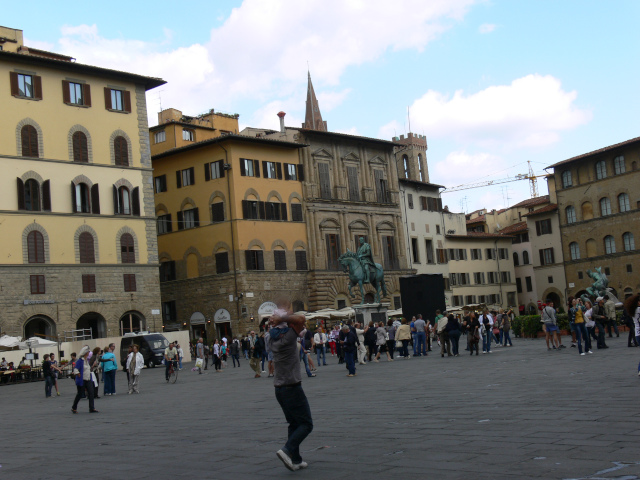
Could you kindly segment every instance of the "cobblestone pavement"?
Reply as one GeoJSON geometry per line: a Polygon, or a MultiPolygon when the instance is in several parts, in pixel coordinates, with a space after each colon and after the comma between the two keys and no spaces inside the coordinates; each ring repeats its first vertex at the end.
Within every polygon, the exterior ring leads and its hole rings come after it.
{"type": "Polygon", "coordinates": [[[89,415],[87,401],[81,402],[77,416],[69,412],[75,391],[71,380],[61,381],[62,396],[45,399],[43,382],[1,387],[3,428],[0,477],[10,479],[63,478],[171,478],[229,479],[281,477],[359,479],[381,474],[386,478],[445,479],[640,479],[640,378],[636,375],[640,349],[626,347],[626,338],[607,339],[611,348],[580,357],[574,348],[548,352],[542,340],[514,340],[514,348],[494,348],[493,354],[444,358],[434,351],[427,357],[374,363],[358,368],[357,377],[347,378],[345,368],[332,356],[314,379],[305,377],[303,384],[311,405],[315,428],[302,446],[303,456],[310,466],[304,471],[288,472],[274,454],[285,442],[286,428],[283,415],[275,399],[271,378],[254,379],[246,360],[239,369],[228,366],[222,373],[195,374],[185,367],[175,385],[165,384],[163,367],[141,372],[141,395],[126,395],[125,374],[117,373],[117,396],[95,400],[100,413],[89,415]]]}

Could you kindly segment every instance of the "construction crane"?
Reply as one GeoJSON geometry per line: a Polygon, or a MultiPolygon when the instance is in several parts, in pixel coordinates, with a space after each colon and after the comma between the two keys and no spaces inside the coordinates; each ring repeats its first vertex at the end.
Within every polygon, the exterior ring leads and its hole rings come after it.
{"type": "Polygon", "coordinates": [[[529,180],[530,184],[530,190],[531,198],[535,198],[539,196],[537,182],[537,178],[547,176],[545,175],[535,175],[530,161],[528,161],[529,171],[527,174],[518,174],[514,177],[510,177],[497,180],[490,180],[481,182],[459,185],[442,191],[441,193],[447,193],[470,189],[477,188],[524,180],[529,180]]]}

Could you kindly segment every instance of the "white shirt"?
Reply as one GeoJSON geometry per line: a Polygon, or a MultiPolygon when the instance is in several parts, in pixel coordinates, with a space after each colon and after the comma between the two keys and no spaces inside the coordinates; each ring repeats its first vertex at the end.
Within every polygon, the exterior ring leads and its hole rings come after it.
{"type": "Polygon", "coordinates": [[[325,344],[327,340],[326,334],[322,333],[316,333],[314,336],[314,340],[315,344],[319,345],[321,344],[325,344]]]}
{"type": "Polygon", "coordinates": [[[214,344],[213,347],[213,354],[217,356],[221,355],[220,354],[220,345],[218,344],[214,344]]]}
{"type": "Polygon", "coordinates": [[[635,327],[635,333],[636,337],[640,336],[640,307],[638,307],[633,318],[634,323],[635,327]]]}
{"type": "MultiPolygon", "coordinates": [[[[144,358],[141,353],[137,352],[135,359],[134,370],[133,374],[135,375],[139,375],[141,370],[144,366],[144,358]]],[[[127,370],[130,370],[130,364],[131,364],[134,353],[132,353],[134,352],[130,353],[127,359],[126,366],[127,370]]]]}
{"type": "Polygon", "coordinates": [[[182,358],[184,357],[184,353],[182,348],[178,348],[178,355],[181,359],[182,358]]]}
{"type": "MultiPolygon", "coordinates": [[[[489,326],[493,326],[494,322],[493,318],[491,314],[487,314],[486,316],[489,322],[489,326]]],[[[484,316],[485,315],[481,315],[479,319],[479,321],[481,325],[483,324],[484,316]]]]}

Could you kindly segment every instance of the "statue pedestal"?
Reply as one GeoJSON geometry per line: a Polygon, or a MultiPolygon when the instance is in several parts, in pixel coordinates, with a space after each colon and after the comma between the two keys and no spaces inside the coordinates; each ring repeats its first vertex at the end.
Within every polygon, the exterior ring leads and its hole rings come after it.
{"type": "Polygon", "coordinates": [[[386,324],[388,319],[387,314],[389,303],[375,303],[371,304],[353,305],[352,307],[355,312],[356,321],[364,325],[368,325],[371,320],[375,323],[382,321],[386,324]]]}

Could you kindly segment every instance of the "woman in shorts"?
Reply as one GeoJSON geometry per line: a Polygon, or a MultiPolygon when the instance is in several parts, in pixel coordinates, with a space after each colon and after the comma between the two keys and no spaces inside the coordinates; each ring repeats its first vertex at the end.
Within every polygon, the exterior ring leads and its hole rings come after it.
{"type": "Polygon", "coordinates": [[[384,326],[384,322],[379,322],[379,323],[375,331],[376,335],[376,343],[378,351],[374,360],[375,362],[379,362],[380,354],[385,352],[389,362],[394,360],[390,357],[387,345],[387,341],[388,335],[387,331],[384,326]]]}

